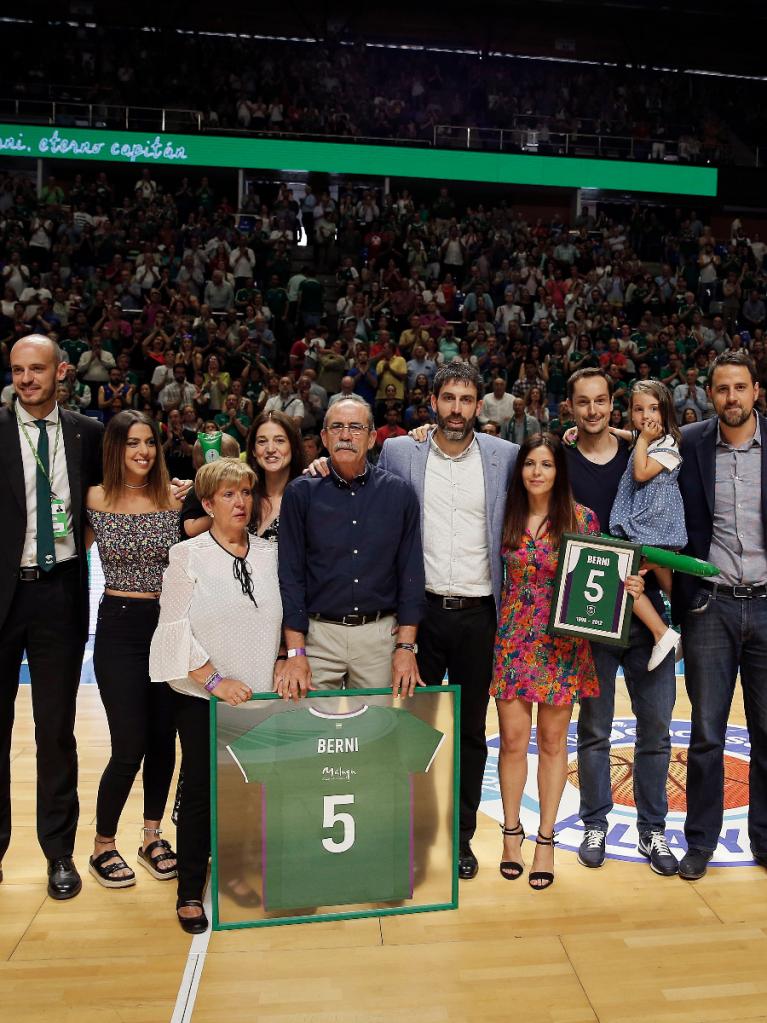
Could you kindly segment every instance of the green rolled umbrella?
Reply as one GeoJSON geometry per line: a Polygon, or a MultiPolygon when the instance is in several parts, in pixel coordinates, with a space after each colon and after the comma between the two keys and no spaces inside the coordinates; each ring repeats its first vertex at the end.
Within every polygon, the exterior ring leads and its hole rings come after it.
{"type": "Polygon", "coordinates": [[[707,561],[665,549],[646,545],[641,545],[640,549],[642,557],[646,558],[651,562],[660,566],[668,568],[674,571],[701,577],[713,577],[720,574],[719,568],[707,561]]]}
{"type": "MultiPolygon", "coordinates": [[[[651,562],[659,566],[668,568],[674,571],[701,577],[713,577],[720,574],[720,570],[710,562],[662,548],[646,545],[639,545],[641,556],[651,562]]],[[[602,532],[600,535],[606,539],[616,539],[602,532]]]]}

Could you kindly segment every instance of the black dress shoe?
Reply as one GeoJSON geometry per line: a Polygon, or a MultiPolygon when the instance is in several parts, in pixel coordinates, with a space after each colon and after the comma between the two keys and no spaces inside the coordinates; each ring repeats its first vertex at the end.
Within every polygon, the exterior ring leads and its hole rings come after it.
{"type": "Polygon", "coordinates": [[[462,845],[459,850],[459,859],[458,874],[460,879],[466,880],[473,879],[476,875],[478,871],[478,861],[468,844],[462,845]]]}
{"type": "MultiPolygon", "coordinates": [[[[752,854],[754,859],[757,864],[766,868],[767,868],[767,852],[759,852],[752,850],[752,854]]],[[[2,872],[0,869],[0,880],[2,880],[2,872]]]]}
{"type": "Polygon", "coordinates": [[[81,891],[82,881],[71,857],[63,857],[48,860],[48,895],[52,898],[58,900],[66,900],[74,897],[81,891]]]}
{"type": "Polygon", "coordinates": [[[696,880],[702,878],[705,874],[707,870],[707,865],[713,854],[714,853],[694,848],[689,848],[679,864],[679,876],[686,880],[696,880]]]}

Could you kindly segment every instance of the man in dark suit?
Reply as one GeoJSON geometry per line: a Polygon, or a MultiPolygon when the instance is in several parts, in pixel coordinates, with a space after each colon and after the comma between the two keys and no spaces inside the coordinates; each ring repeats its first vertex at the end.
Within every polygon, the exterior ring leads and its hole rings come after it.
{"type": "Polygon", "coordinates": [[[84,504],[88,488],[100,482],[102,469],[101,447],[103,428],[99,422],[56,406],[56,388],[67,369],[60,347],[47,337],[32,334],[17,341],[9,354],[16,399],[12,407],[0,409],[0,471],[5,485],[0,489],[0,527],[3,539],[0,549],[0,863],[11,839],[10,747],[21,660],[26,649],[29,666],[37,748],[37,826],[39,842],[48,860],[48,894],[55,899],[71,899],[81,890],[81,881],[72,859],[78,816],[76,741],[74,735],[75,706],[89,616],[84,504]]]}
{"type": "Polygon", "coordinates": [[[739,671],[751,744],[749,826],[750,843],[755,860],[767,867],[767,536],[767,423],[754,409],[759,390],[754,363],[745,351],[727,351],[718,356],[710,369],[708,394],[718,418],[689,425],[682,430],[680,486],[684,501],[688,543],[684,552],[710,561],[720,569],[720,576],[704,581],[688,575],[675,574],[672,601],[675,621],[682,623],[686,685],[693,713],[687,772],[687,815],[685,828],[688,850],[680,864],[679,875],[689,881],[703,876],[718,844],[723,820],[723,754],[727,720],[739,671]]]}

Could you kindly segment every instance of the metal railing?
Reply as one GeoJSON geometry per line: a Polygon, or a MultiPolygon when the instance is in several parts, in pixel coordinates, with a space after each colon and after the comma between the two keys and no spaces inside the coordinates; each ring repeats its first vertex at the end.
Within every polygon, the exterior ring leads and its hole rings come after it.
{"type": "Polygon", "coordinates": [[[582,131],[560,132],[542,128],[525,126],[500,129],[470,126],[436,125],[433,130],[433,144],[435,148],[448,148],[512,152],[542,155],[560,155],[669,162],[702,163],[710,161],[719,162],[729,160],[730,152],[727,146],[720,144],[713,150],[704,149],[694,138],[642,138],[602,133],[587,133],[582,131]]]}
{"type": "Polygon", "coordinates": [[[200,111],[184,109],[129,106],[96,102],[90,103],[65,100],[36,100],[20,98],[0,98],[0,120],[10,122],[45,124],[69,127],[94,128],[106,128],[118,130],[169,132],[203,131],[204,114],[200,111]]]}
{"type": "MultiPolygon", "coordinates": [[[[483,128],[475,126],[435,125],[431,138],[406,138],[332,134],[297,130],[254,130],[224,127],[208,120],[202,111],[188,109],[147,107],[65,100],[26,99],[18,98],[0,98],[0,121],[115,130],[181,133],[192,132],[244,137],[283,138],[311,141],[335,141],[349,143],[511,152],[544,155],[561,155],[662,162],[717,163],[732,162],[732,153],[726,143],[706,148],[691,135],[661,138],[642,138],[598,132],[550,130],[542,118],[515,116],[513,126],[506,128],[483,128]]],[[[759,167],[758,149],[748,157],[759,167]]]]}

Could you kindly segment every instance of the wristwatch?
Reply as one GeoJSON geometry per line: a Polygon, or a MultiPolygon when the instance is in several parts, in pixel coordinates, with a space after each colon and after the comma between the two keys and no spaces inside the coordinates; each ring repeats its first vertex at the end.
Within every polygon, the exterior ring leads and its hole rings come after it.
{"type": "Polygon", "coordinates": [[[417,644],[411,643],[395,643],[395,650],[400,649],[407,650],[417,655],[418,649],[417,644]]]}

